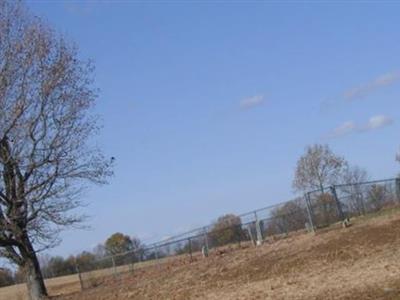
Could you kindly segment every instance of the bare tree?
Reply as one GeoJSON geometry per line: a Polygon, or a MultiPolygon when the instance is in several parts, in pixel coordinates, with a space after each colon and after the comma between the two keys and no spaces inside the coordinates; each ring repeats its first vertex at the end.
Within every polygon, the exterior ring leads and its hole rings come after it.
{"type": "Polygon", "coordinates": [[[73,210],[81,205],[80,196],[85,184],[91,182],[102,184],[111,173],[110,163],[93,144],[91,137],[97,130],[96,118],[90,114],[96,98],[96,93],[92,86],[93,65],[79,59],[76,48],[54,32],[36,17],[32,16],[20,2],[0,0],[0,247],[1,255],[18,265],[25,272],[30,299],[41,299],[47,295],[37,256],[38,251],[55,245],[59,241],[58,234],[65,226],[72,226],[82,221],[82,217],[74,214],[73,210]]]}
{"type": "Polygon", "coordinates": [[[342,177],[342,182],[344,185],[340,186],[337,190],[338,195],[348,199],[348,212],[354,214],[358,215],[365,214],[365,206],[363,192],[363,187],[362,183],[369,180],[369,176],[366,170],[357,166],[350,166],[344,170],[342,177]]]}
{"type": "Polygon", "coordinates": [[[131,236],[132,246],[132,250],[134,251],[135,261],[139,261],[143,259],[144,255],[145,247],[141,240],[137,237],[133,236],[132,238],[131,236]]]}
{"type": "Polygon", "coordinates": [[[96,257],[96,259],[100,259],[104,258],[107,254],[105,247],[101,242],[100,244],[99,244],[95,247],[94,248],[92,252],[93,252],[93,253],[96,257]]]}
{"type": "Polygon", "coordinates": [[[133,249],[133,243],[130,237],[119,232],[113,234],[106,240],[105,245],[105,249],[107,254],[109,255],[113,255],[120,254],[125,252],[130,251],[133,249]]]}
{"type": "Polygon", "coordinates": [[[9,268],[0,267],[0,287],[8,286],[16,283],[12,272],[9,268]]]}
{"type": "Polygon", "coordinates": [[[343,184],[359,184],[365,182],[369,180],[369,176],[367,171],[365,169],[358,166],[354,166],[352,165],[344,169],[341,180],[343,184]]]}
{"type": "Polygon", "coordinates": [[[328,145],[323,145],[315,144],[306,148],[306,153],[298,160],[293,183],[294,188],[299,191],[305,191],[313,189],[319,189],[324,193],[324,186],[339,183],[340,177],[347,165],[347,163],[343,157],[335,155],[331,150],[328,145]]]}
{"type": "Polygon", "coordinates": [[[267,224],[267,230],[266,230],[268,234],[274,234],[285,233],[302,229],[305,227],[305,223],[308,221],[306,208],[304,207],[304,203],[302,198],[297,198],[273,209],[271,212],[271,217],[267,224]]]}
{"type": "Polygon", "coordinates": [[[209,235],[212,242],[217,246],[222,246],[226,244],[242,241],[241,240],[244,236],[244,230],[242,229],[242,225],[241,218],[233,214],[227,214],[218,218],[216,222],[213,225],[210,231],[209,235]]]}
{"type": "Polygon", "coordinates": [[[391,199],[389,195],[388,191],[385,185],[378,184],[374,184],[369,187],[369,189],[367,193],[367,198],[369,209],[375,212],[381,210],[391,199]]]}

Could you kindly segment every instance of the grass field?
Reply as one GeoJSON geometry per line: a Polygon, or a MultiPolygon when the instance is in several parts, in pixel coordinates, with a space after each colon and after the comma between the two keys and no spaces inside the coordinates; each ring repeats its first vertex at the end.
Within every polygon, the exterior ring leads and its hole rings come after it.
{"type": "MultiPolygon", "coordinates": [[[[155,299],[311,299],[400,299],[400,214],[391,212],[377,216],[357,219],[350,228],[329,228],[313,234],[298,234],[279,240],[271,240],[259,247],[252,247],[245,245],[240,249],[236,246],[225,248],[223,253],[218,254],[212,251],[209,258],[203,259],[196,255],[194,263],[183,257],[169,260],[160,265],[154,265],[138,269],[133,273],[126,273],[116,277],[111,276],[97,287],[81,292],[77,275],[55,278],[45,282],[54,298],[59,300],[155,299]]],[[[0,299],[25,299],[25,286],[14,286],[0,289],[0,299]]]]}
{"type": "MultiPolygon", "coordinates": [[[[78,275],[71,275],[48,279],[45,282],[50,294],[52,297],[74,293],[81,291],[81,286],[78,275]]],[[[108,281],[111,276],[113,278],[114,271],[119,277],[124,276],[131,271],[131,265],[117,266],[115,269],[111,268],[103,269],[85,273],[82,274],[83,281],[88,285],[96,285],[105,281],[108,281]]],[[[21,300],[26,299],[26,287],[24,283],[7,287],[0,288],[0,300],[12,299],[21,300]]],[[[134,264],[135,273],[141,269],[151,267],[155,265],[167,263],[173,258],[166,257],[157,261],[148,261],[134,264]]]]}

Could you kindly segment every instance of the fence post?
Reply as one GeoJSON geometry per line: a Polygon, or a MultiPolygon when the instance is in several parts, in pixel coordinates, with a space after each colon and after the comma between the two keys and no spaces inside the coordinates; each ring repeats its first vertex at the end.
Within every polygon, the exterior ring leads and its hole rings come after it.
{"type": "Polygon", "coordinates": [[[287,237],[288,237],[289,233],[288,218],[287,219],[288,214],[282,214],[281,217],[284,229],[284,236],[287,237]]]}
{"type": "Polygon", "coordinates": [[[158,253],[159,255],[158,250],[158,245],[155,245],[155,256],[157,264],[159,268],[161,267],[159,259],[159,257],[158,253]]]}
{"type": "Polygon", "coordinates": [[[331,192],[334,198],[337,208],[340,220],[343,221],[345,220],[345,218],[340,201],[337,195],[335,186],[334,185],[330,187],[331,192]]]}
{"type": "Polygon", "coordinates": [[[315,233],[315,229],[313,220],[312,213],[310,197],[310,192],[306,193],[304,197],[305,197],[306,206],[307,210],[308,218],[311,228],[311,230],[314,234],[315,233]]]}
{"type": "Polygon", "coordinates": [[[242,236],[243,232],[242,225],[240,224],[235,225],[237,226],[237,236],[236,236],[239,249],[241,246],[242,236]]]}
{"type": "Polygon", "coordinates": [[[192,242],[191,238],[188,238],[188,243],[189,249],[190,259],[191,263],[193,261],[192,252],[192,242]]]}
{"type": "Polygon", "coordinates": [[[133,252],[129,253],[131,259],[129,260],[131,261],[130,265],[130,269],[131,273],[134,273],[134,264],[136,259],[136,255],[135,251],[131,251],[133,252]]]}
{"type": "Polygon", "coordinates": [[[396,194],[398,202],[400,202],[400,177],[398,177],[395,179],[396,193],[396,194]]]}
{"type": "Polygon", "coordinates": [[[116,269],[116,265],[115,261],[114,256],[111,256],[113,271],[113,275],[116,276],[117,274],[116,269]]]}
{"type": "Polygon", "coordinates": [[[77,272],[80,284],[81,290],[82,292],[84,289],[84,287],[80,271],[79,266],[75,261],[76,271],[77,272]]]}
{"type": "MultiPolygon", "coordinates": [[[[358,203],[361,207],[361,213],[364,217],[366,214],[366,210],[364,201],[362,192],[360,191],[357,191],[357,201],[358,203]]],[[[362,189],[359,187],[358,187],[358,190],[362,189]]]]}
{"type": "Polygon", "coordinates": [[[204,240],[206,251],[208,254],[209,252],[209,247],[208,238],[207,231],[206,227],[203,228],[204,232],[203,234],[204,236],[204,240]]]}
{"type": "Polygon", "coordinates": [[[260,221],[258,219],[257,211],[254,211],[255,221],[256,239],[256,245],[258,246],[262,244],[263,242],[263,238],[261,229],[260,225],[260,221]]]}

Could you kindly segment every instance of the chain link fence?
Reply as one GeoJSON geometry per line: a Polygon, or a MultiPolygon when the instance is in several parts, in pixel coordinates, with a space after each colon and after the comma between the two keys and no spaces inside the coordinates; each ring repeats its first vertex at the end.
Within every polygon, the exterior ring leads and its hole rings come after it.
{"type": "Polygon", "coordinates": [[[308,205],[313,224],[315,228],[321,228],[326,227],[334,223],[350,218],[378,212],[378,211],[400,205],[400,178],[393,179],[336,185],[310,192],[305,195],[305,200],[308,205]]]}
{"type": "Polygon", "coordinates": [[[81,283],[82,289],[100,285],[106,280],[110,280],[128,272],[132,273],[157,268],[162,268],[166,265],[188,263],[212,255],[218,255],[227,251],[234,247],[240,247],[244,245],[259,245],[266,241],[279,239],[298,232],[311,232],[335,224],[339,224],[347,219],[374,213],[400,205],[400,178],[386,180],[344,184],[327,187],[307,193],[302,197],[237,216],[231,215],[225,220],[178,235],[152,245],[121,254],[100,258],[83,265],[77,265],[77,269],[81,283]]]}

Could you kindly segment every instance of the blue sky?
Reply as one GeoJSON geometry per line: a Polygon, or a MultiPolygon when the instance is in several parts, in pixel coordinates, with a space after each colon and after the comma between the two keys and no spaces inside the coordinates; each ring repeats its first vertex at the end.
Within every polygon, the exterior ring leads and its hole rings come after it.
{"type": "Polygon", "coordinates": [[[399,120],[400,116],[400,5],[393,2],[379,3],[318,3],[234,2],[135,2],[131,1],[105,2],[100,1],[78,2],[31,1],[27,3],[34,13],[43,17],[53,26],[78,44],[82,58],[92,58],[96,66],[96,85],[100,90],[97,109],[104,127],[96,140],[107,155],[116,157],[115,175],[108,186],[91,188],[83,199],[90,204],[82,210],[90,216],[91,230],[64,232],[62,244],[50,253],[65,255],[91,248],[117,230],[149,241],[208,223],[223,213],[239,213],[293,198],[291,183],[296,162],[306,146],[313,143],[328,143],[334,151],[368,170],[372,178],[393,177],[400,169],[394,158],[400,146],[399,120]]]}

